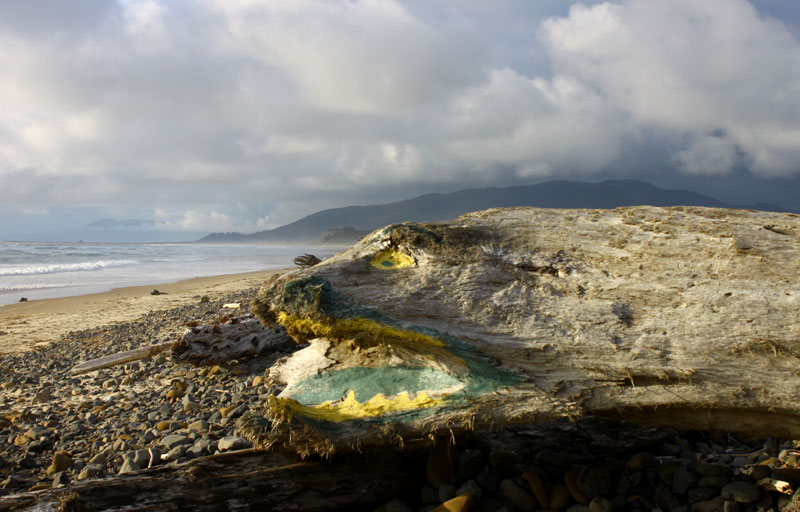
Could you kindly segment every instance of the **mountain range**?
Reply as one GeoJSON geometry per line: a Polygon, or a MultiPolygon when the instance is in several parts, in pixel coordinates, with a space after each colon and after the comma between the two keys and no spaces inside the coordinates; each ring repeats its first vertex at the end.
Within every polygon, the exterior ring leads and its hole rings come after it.
{"type": "Polygon", "coordinates": [[[280,227],[250,234],[234,233],[213,233],[201,239],[200,242],[248,243],[261,242],[308,243],[312,242],[351,243],[367,232],[390,224],[409,221],[421,222],[451,219],[468,212],[497,207],[531,206],[547,208],[581,208],[608,209],[625,206],[645,205],[658,206],[700,206],[726,208],[746,208],[771,211],[785,211],[780,206],[764,203],[753,205],[731,205],[705,195],[689,191],[663,189],[639,180],[611,180],[595,183],[561,180],[532,185],[468,189],[446,194],[427,194],[414,198],[381,205],[351,206],[322,210],[280,227]]]}

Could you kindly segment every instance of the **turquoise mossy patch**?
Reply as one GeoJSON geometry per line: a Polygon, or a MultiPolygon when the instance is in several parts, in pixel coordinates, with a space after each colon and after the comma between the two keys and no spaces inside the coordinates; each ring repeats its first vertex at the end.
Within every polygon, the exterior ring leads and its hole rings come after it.
{"type": "Polygon", "coordinates": [[[286,397],[291,398],[305,405],[309,405],[342,399],[350,390],[354,391],[356,400],[363,403],[371,398],[379,392],[386,396],[393,396],[405,391],[414,396],[421,391],[434,392],[441,390],[453,389],[466,383],[449,374],[432,368],[400,366],[388,367],[377,368],[355,367],[326,373],[308,378],[292,387],[286,397]]]}

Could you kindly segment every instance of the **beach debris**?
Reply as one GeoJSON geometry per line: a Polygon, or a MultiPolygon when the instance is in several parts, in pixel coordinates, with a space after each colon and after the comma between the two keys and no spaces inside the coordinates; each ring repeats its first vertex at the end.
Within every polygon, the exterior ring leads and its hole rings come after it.
{"type": "Polygon", "coordinates": [[[241,307],[241,304],[239,303],[227,303],[223,305],[223,308],[230,309],[237,309],[241,307]]]}
{"type": "Polygon", "coordinates": [[[20,298],[19,302],[27,302],[29,299],[27,297],[24,297],[20,298]]]}
{"type": "Polygon", "coordinates": [[[159,295],[164,295],[167,293],[163,292],[158,291],[160,290],[155,289],[149,294],[156,296],[159,295]]]}
{"type": "Polygon", "coordinates": [[[171,348],[178,342],[176,340],[163,343],[141,347],[135,349],[117,353],[86,361],[77,365],[71,369],[71,374],[76,375],[81,374],[96,370],[110,367],[129,362],[145,359],[155,356],[171,348]]]}
{"type": "Polygon", "coordinates": [[[793,214],[693,207],[631,207],[612,210],[495,209],[467,214],[451,222],[395,224],[373,233],[349,249],[313,267],[289,273],[264,285],[253,304],[253,311],[268,325],[282,325],[297,342],[311,345],[271,367],[270,377],[282,376],[286,389],[266,402],[263,416],[273,427],[261,437],[265,446],[278,441],[296,447],[299,453],[332,453],[418,439],[446,432],[528,424],[595,415],[658,426],[703,430],[715,429],[792,439],[800,437],[800,413],[797,408],[800,317],[796,315],[800,274],[800,216],[793,214]]]}
{"type": "Polygon", "coordinates": [[[310,254],[305,254],[294,258],[294,264],[302,268],[311,267],[320,263],[321,261],[317,256],[310,254]]]}
{"type": "Polygon", "coordinates": [[[195,326],[187,329],[176,344],[170,348],[173,360],[199,365],[219,363],[241,358],[255,356],[267,349],[276,349],[290,347],[296,345],[282,326],[265,327],[258,319],[248,315],[225,318],[220,322],[195,326]]]}

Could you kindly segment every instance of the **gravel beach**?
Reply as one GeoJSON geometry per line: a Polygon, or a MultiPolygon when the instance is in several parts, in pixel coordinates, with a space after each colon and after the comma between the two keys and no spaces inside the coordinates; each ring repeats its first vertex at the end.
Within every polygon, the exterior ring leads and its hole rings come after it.
{"type": "MultiPolygon", "coordinates": [[[[157,286],[162,295],[149,295],[153,287],[141,287],[88,296],[11,307],[0,314],[3,354],[0,358],[0,496],[65,486],[71,483],[140,471],[149,467],[183,463],[202,456],[252,447],[234,431],[236,419],[277,391],[264,384],[264,372],[282,353],[266,353],[252,359],[199,367],[174,363],[168,354],[74,376],[68,370],[80,362],[129,349],[176,340],[191,322],[207,323],[227,314],[247,314],[250,301],[269,272],[157,286]],[[33,333],[26,343],[19,343],[20,332],[33,333]]],[[[569,510],[573,512],[616,510],[719,511],[799,510],[800,456],[793,441],[745,438],[724,434],[651,430],[626,431],[616,423],[579,422],[543,429],[519,429],[467,436],[454,446],[441,442],[423,457],[415,474],[419,492],[369,505],[387,511],[498,511],[569,510]]]]}

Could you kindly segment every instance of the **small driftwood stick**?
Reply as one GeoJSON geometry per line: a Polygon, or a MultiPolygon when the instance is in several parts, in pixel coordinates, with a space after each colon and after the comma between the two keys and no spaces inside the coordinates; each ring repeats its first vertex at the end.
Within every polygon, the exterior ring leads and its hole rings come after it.
{"type": "Polygon", "coordinates": [[[83,374],[88,372],[134,361],[150,358],[173,347],[178,342],[174,341],[142,347],[135,349],[105,356],[87,361],[79,364],[70,370],[73,375],[83,374]]]}

